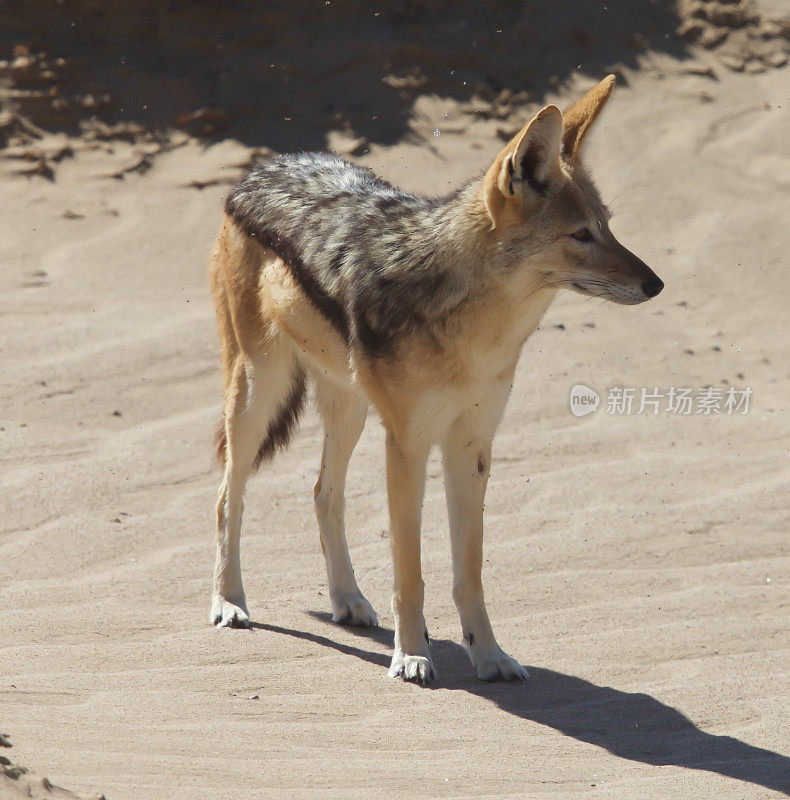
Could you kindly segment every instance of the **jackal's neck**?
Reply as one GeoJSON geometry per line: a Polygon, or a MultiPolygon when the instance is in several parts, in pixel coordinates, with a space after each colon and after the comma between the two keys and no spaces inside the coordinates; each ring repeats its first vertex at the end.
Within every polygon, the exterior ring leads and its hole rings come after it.
{"type": "Polygon", "coordinates": [[[423,233],[421,240],[426,249],[441,253],[448,265],[462,269],[470,277],[483,278],[490,264],[491,256],[487,229],[491,227],[484,210],[478,200],[479,191],[476,180],[445,196],[431,201],[431,207],[421,215],[423,233]]]}
{"type": "Polygon", "coordinates": [[[446,262],[453,265],[463,279],[462,288],[467,297],[478,297],[492,293],[500,298],[501,323],[510,327],[514,338],[520,344],[531,334],[556,295],[556,290],[547,284],[539,257],[525,258],[525,244],[519,237],[496,231],[492,227],[490,217],[482,199],[481,181],[469,183],[456,192],[437,202],[431,222],[437,237],[442,241],[446,262]]]}
{"type": "MultiPolygon", "coordinates": [[[[448,263],[465,266],[465,271],[470,277],[485,283],[492,280],[498,281],[519,271],[517,282],[530,282],[530,273],[534,270],[525,263],[524,255],[530,251],[525,247],[522,238],[509,231],[494,230],[490,216],[483,201],[481,180],[473,180],[448,196],[432,201],[431,207],[420,216],[423,233],[420,239],[426,249],[440,251],[448,263]]],[[[536,270],[535,282],[538,281],[540,270],[536,270]]]]}

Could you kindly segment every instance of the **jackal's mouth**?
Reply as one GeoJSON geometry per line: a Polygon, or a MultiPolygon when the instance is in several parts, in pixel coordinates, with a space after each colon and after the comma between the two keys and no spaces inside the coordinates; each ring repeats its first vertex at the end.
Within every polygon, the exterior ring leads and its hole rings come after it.
{"type": "Polygon", "coordinates": [[[568,280],[569,287],[581,294],[591,297],[596,297],[620,304],[627,305],[638,304],[648,300],[650,296],[637,286],[632,286],[594,278],[584,279],[568,280]]]}

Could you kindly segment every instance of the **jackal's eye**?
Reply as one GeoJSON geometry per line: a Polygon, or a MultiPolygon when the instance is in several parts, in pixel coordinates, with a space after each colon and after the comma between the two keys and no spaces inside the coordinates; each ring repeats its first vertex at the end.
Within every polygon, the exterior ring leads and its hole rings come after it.
{"type": "Polygon", "coordinates": [[[585,243],[593,241],[593,236],[589,228],[583,227],[572,233],[570,235],[574,240],[585,243]]]}

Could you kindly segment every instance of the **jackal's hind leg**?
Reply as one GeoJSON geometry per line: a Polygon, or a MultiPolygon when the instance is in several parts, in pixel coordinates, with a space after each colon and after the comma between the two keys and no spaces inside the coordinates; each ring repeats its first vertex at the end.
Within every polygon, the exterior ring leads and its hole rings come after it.
{"type": "Polygon", "coordinates": [[[217,518],[217,550],[210,621],[218,627],[248,627],[249,619],[241,572],[240,543],[244,489],[249,476],[262,454],[270,457],[284,428],[288,429],[301,404],[304,393],[304,374],[296,363],[291,352],[273,344],[270,348],[256,357],[238,356],[227,395],[225,417],[225,468],[216,508],[217,518]]]}
{"type": "Polygon", "coordinates": [[[323,452],[319,477],[315,489],[315,506],[321,546],[325,556],[333,621],[353,625],[368,627],[377,625],[377,615],[370,603],[363,596],[357,584],[349,555],[345,533],[344,514],[344,494],[348,462],[364,427],[368,409],[367,401],[343,389],[326,378],[318,378],[316,384],[316,398],[325,428],[323,452]]]}

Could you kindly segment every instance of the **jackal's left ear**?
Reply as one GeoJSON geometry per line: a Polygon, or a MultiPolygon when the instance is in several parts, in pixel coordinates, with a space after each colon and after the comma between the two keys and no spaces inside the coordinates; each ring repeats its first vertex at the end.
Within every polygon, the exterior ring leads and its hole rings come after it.
{"type": "Polygon", "coordinates": [[[600,113],[612,92],[615,82],[615,75],[609,75],[568,108],[563,114],[564,125],[563,140],[563,154],[573,160],[579,157],[581,145],[588,131],[600,113]]]}
{"type": "Polygon", "coordinates": [[[516,221],[523,212],[523,202],[538,199],[547,192],[550,180],[555,171],[559,170],[559,160],[562,143],[563,119],[560,111],[555,105],[548,105],[536,114],[499,154],[487,172],[483,182],[485,207],[495,228],[509,219],[516,221]]]}

